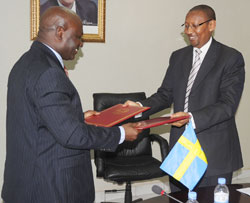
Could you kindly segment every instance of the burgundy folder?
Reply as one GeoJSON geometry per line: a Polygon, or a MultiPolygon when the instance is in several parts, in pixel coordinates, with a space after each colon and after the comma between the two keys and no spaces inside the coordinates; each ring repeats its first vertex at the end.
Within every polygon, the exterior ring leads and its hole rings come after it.
{"type": "Polygon", "coordinates": [[[100,114],[98,115],[91,116],[85,119],[85,122],[88,124],[105,127],[111,127],[123,121],[149,109],[151,107],[145,107],[129,106],[123,107],[123,104],[118,104],[111,107],[100,112],[100,114]]]}
{"type": "Polygon", "coordinates": [[[189,118],[191,116],[184,116],[173,118],[171,120],[170,116],[166,116],[168,117],[160,117],[147,120],[141,121],[140,120],[141,125],[136,128],[139,129],[145,129],[154,127],[166,124],[168,124],[181,120],[189,118]]]}

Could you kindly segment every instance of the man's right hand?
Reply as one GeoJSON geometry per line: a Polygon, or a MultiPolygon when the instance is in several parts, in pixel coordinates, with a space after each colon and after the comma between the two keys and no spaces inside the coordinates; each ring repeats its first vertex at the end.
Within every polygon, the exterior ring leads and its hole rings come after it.
{"type": "MultiPolygon", "coordinates": [[[[184,120],[177,121],[173,123],[171,123],[171,125],[179,127],[181,127],[186,124],[188,123],[190,118],[186,118],[188,119],[182,119],[184,120]]],[[[171,119],[173,118],[177,118],[183,116],[190,116],[189,113],[185,112],[179,112],[175,113],[171,115],[171,119]]]]}
{"type": "Polygon", "coordinates": [[[127,100],[123,105],[124,107],[129,106],[136,106],[140,107],[140,104],[130,100],[127,100]]]}
{"type": "Polygon", "coordinates": [[[124,128],[125,132],[125,140],[128,141],[135,141],[133,140],[137,139],[138,135],[142,130],[136,129],[137,126],[141,124],[137,123],[128,123],[121,126],[124,128]]]}

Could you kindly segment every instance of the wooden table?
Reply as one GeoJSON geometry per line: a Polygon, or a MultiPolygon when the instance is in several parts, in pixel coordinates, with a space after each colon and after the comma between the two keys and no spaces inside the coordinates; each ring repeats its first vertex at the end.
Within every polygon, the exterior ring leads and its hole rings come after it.
{"type": "MultiPolygon", "coordinates": [[[[228,185],[229,191],[230,191],[229,198],[229,202],[232,203],[250,203],[250,196],[247,195],[236,191],[236,189],[248,187],[250,187],[250,183],[246,184],[234,184],[228,185]]],[[[197,193],[197,199],[199,203],[213,203],[214,201],[214,188],[216,187],[206,187],[202,188],[198,188],[196,191],[197,193]]],[[[174,200],[173,200],[166,196],[159,196],[146,200],[142,201],[142,203],[178,203],[174,200]]],[[[187,192],[181,191],[179,192],[170,193],[171,196],[183,202],[184,203],[187,201],[187,196],[188,198],[187,192]]]]}

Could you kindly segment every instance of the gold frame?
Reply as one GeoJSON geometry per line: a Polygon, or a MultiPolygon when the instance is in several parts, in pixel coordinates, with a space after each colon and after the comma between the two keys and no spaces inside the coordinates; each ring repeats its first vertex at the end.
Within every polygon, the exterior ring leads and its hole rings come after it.
{"type": "MultiPolygon", "coordinates": [[[[106,4],[106,0],[98,0],[98,34],[83,34],[83,36],[82,37],[85,42],[105,42],[105,16],[106,4]]],[[[36,39],[39,27],[40,15],[40,0],[30,0],[30,16],[31,14],[30,22],[30,26],[31,24],[30,30],[31,40],[35,40],[36,39]]]]}

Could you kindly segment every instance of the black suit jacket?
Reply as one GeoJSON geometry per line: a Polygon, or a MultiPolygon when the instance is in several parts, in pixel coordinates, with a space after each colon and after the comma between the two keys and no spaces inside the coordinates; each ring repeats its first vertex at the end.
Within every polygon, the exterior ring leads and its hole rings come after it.
{"type": "MultiPolygon", "coordinates": [[[[213,39],[210,47],[202,63],[199,71],[192,88],[189,98],[189,110],[192,114],[196,125],[196,133],[202,147],[207,157],[208,163],[208,167],[205,176],[212,176],[231,172],[240,168],[243,166],[242,156],[240,146],[235,120],[235,115],[243,90],[245,74],[244,67],[244,61],[242,55],[237,51],[218,42],[213,39]]],[[[188,46],[174,52],[171,56],[167,72],[161,86],[156,93],[146,100],[140,102],[145,106],[150,106],[151,110],[143,115],[151,114],[169,107],[173,104],[174,108],[174,112],[184,111],[185,92],[190,71],[192,66],[193,50],[193,46],[188,46]]],[[[172,127],[170,134],[170,148],[174,145],[183,132],[186,126],[180,128],[172,127]]]]}
{"type": "Polygon", "coordinates": [[[118,127],[106,128],[91,126],[84,123],[84,116],[79,96],[77,91],[71,81],[65,74],[61,65],[53,52],[40,42],[35,41],[28,52],[24,54],[14,66],[9,76],[8,86],[7,107],[7,149],[2,196],[5,202],[10,203],[89,203],[94,201],[94,188],[90,154],[90,149],[100,149],[115,150],[118,145],[120,138],[120,131],[118,127]]]}
{"type": "MultiPolygon", "coordinates": [[[[97,10],[98,12],[97,6],[94,1],[88,0],[75,0],[76,6],[76,10],[77,16],[78,14],[81,19],[83,24],[86,25],[92,25],[96,26],[97,24],[97,10]]],[[[50,7],[55,6],[59,6],[57,0],[47,0],[47,2],[41,5],[40,8],[40,14],[42,15],[45,10],[50,7]]]]}

